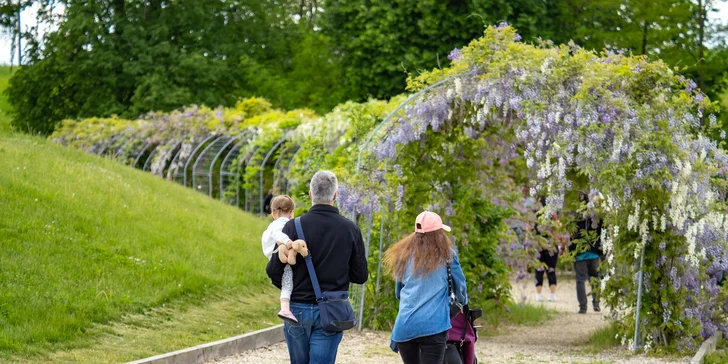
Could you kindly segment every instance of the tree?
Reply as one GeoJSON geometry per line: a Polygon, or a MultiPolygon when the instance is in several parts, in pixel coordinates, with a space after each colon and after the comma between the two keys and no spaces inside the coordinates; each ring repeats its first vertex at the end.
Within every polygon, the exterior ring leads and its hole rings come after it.
{"type": "Polygon", "coordinates": [[[721,54],[723,48],[721,44],[725,29],[719,24],[709,21],[707,14],[712,11],[719,0],[656,0],[652,1],[630,0],[561,0],[553,2],[555,6],[550,7],[551,18],[560,19],[559,34],[553,40],[559,43],[568,43],[567,36],[571,36],[576,43],[586,48],[599,51],[606,49],[614,51],[625,50],[640,55],[646,55],[654,59],[661,59],[671,66],[679,67],[682,73],[697,80],[698,86],[710,96],[716,96],[722,88],[723,69],[719,57],[715,57],[711,53],[721,54]]]}
{"type": "Polygon", "coordinates": [[[532,39],[542,30],[546,6],[545,2],[534,0],[450,0],[446,1],[428,0],[334,0],[326,2],[322,23],[323,32],[330,37],[338,48],[343,66],[347,91],[350,99],[361,100],[371,97],[380,98],[389,98],[404,91],[408,73],[415,73],[441,66],[447,62],[447,57],[452,49],[466,45],[470,40],[482,34],[483,23],[489,25],[507,21],[517,27],[525,39],[532,39]]]}
{"type": "MultiPolygon", "coordinates": [[[[185,105],[232,106],[241,95],[273,96],[282,87],[260,87],[250,75],[250,70],[241,66],[241,60],[250,60],[278,78],[287,75],[302,78],[282,81],[288,92],[298,92],[281,100],[276,106],[295,107],[309,101],[302,95],[311,95],[307,86],[311,81],[301,71],[302,65],[323,57],[322,64],[329,58],[327,40],[311,30],[313,15],[294,16],[299,9],[293,1],[222,0],[206,1],[188,0],[170,1],[102,0],[69,1],[38,0],[42,10],[37,16],[45,20],[50,6],[61,4],[65,6],[64,15],[57,21],[58,29],[41,39],[31,33],[27,33],[26,65],[12,78],[8,92],[10,101],[18,112],[13,121],[18,129],[49,134],[61,119],[117,115],[133,118],[150,111],[168,111],[185,105]],[[268,94],[258,92],[266,89],[272,92],[268,94]],[[303,43],[315,48],[302,48],[303,43]]],[[[331,86],[330,77],[336,76],[335,63],[316,68],[325,79],[318,84],[331,86]]],[[[332,108],[340,99],[332,97],[330,101],[316,103],[332,108]]],[[[11,11],[3,9],[3,25],[11,21],[11,11]]],[[[23,6],[29,6],[32,1],[26,1],[23,6]]]]}

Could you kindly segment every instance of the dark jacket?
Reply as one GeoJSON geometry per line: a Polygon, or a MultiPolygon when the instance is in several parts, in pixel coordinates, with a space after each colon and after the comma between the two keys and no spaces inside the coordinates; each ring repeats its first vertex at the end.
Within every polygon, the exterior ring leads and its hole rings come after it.
{"type": "MultiPolygon", "coordinates": [[[[368,268],[361,231],[355,223],[339,214],[339,210],[333,206],[325,205],[313,205],[308,212],[301,217],[301,222],[306,241],[319,282],[322,291],[347,291],[350,283],[364,284],[368,277],[368,268]]],[[[292,266],[293,278],[293,289],[291,297],[291,302],[308,303],[317,303],[313,288],[304,259],[299,255],[297,259],[297,264],[292,266]]],[[[275,286],[281,288],[284,265],[275,255],[265,270],[275,286]]],[[[295,241],[300,238],[296,232],[294,220],[290,220],[285,226],[283,232],[288,235],[290,239],[295,241]]]]}
{"type": "Polygon", "coordinates": [[[267,214],[271,214],[271,203],[273,198],[274,198],[273,194],[268,194],[265,199],[264,202],[264,213],[267,214]]]}
{"type": "MultiPolygon", "coordinates": [[[[582,217],[582,218],[576,221],[577,232],[576,237],[578,239],[586,239],[590,235],[595,233],[597,238],[589,242],[589,247],[586,251],[592,252],[598,255],[603,255],[601,243],[601,235],[603,222],[600,218],[596,223],[596,227],[592,217],[582,217]]],[[[577,244],[574,241],[569,247],[569,251],[577,251],[577,244]]]]}

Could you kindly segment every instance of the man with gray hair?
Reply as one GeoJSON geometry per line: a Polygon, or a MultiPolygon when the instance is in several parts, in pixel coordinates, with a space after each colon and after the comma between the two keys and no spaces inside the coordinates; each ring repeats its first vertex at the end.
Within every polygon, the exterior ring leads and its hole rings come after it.
{"type": "MultiPolygon", "coordinates": [[[[338,182],[335,174],[329,171],[319,171],[311,179],[309,195],[313,204],[309,211],[300,218],[313,265],[322,291],[347,291],[350,283],[364,284],[368,277],[368,269],[361,231],[355,223],[341,215],[334,204],[338,196],[338,182]]],[[[292,266],[294,280],[290,308],[298,321],[295,325],[285,322],[284,332],[292,364],[322,364],[335,363],[338,347],[344,332],[329,332],[322,329],[316,297],[306,265],[300,263],[292,266]]],[[[278,259],[271,259],[266,270],[274,285],[280,288],[285,265],[278,259]]],[[[283,227],[283,232],[293,241],[299,239],[293,219],[283,227]]]]}

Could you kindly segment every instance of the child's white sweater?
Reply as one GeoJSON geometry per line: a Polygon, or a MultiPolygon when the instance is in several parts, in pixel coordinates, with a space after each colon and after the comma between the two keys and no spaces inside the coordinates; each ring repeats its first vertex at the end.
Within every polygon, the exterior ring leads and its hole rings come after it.
{"type": "Polygon", "coordinates": [[[262,236],[262,247],[264,255],[270,260],[272,256],[277,250],[277,246],[276,242],[283,244],[287,243],[290,239],[282,230],[285,225],[290,219],[286,217],[280,217],[272,222],[265,231],[262,236]]]}

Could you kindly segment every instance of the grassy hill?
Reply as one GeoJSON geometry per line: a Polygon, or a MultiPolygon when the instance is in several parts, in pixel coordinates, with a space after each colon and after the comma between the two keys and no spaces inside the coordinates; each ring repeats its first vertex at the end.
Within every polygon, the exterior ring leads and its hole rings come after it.
{"type": "Polygon", "coordinates": [[[113,362],[131,360],[242,333],[278,323],[275,317],[277,299],[264,272],[265,260],[260,250],[259,236],[266,226],[264,221],[186,188],[117,163],[53,144],[39,138],[12,133],[0,123],[0,361],[113,362]]]}

